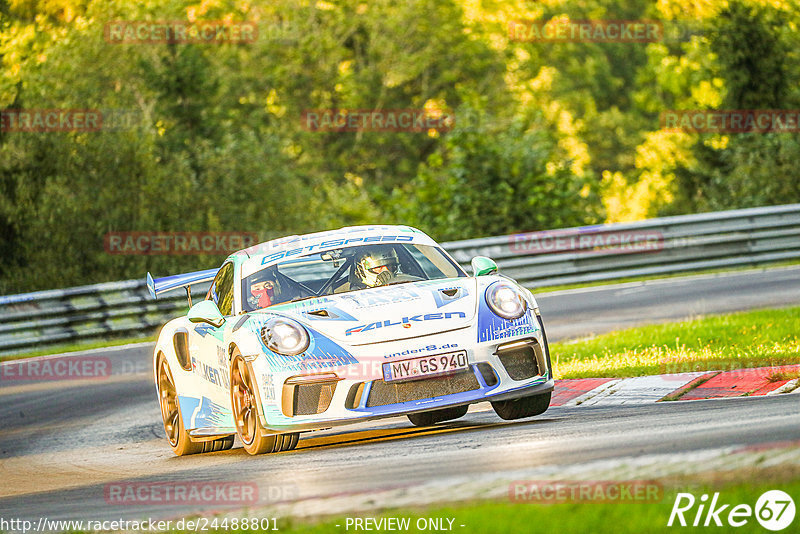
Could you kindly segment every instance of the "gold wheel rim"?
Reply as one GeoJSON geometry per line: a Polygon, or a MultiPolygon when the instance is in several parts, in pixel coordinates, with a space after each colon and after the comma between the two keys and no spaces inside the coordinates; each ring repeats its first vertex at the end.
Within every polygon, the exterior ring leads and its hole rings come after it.
{"type": "Polygon", "coordinates": [[[158,380],[159,399],[164,427],[167,437],[172,446],[177,446],[179,438],[180,426],[180,416],[176,390],[174,385],[174,381],[165,358],[161,358],[159,363],[158,380]]]}
{"type": "Polygon", "coordinates": [[[257,414],[256,409],[255,394],[252,387],[250,377],[250,373],[246,363],[242,357],[236,357],[232,366],[231,381],[231,388],[233,415],[240,438],[247,445],[252,444],[256,436],[256,420],[257,414]]]}

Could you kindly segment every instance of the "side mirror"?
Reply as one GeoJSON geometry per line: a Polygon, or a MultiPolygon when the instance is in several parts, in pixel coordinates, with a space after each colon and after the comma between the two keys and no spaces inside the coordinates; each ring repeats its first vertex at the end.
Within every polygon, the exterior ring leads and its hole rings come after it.
{"type": "Polygon", "coordinates": [[[217,328],[224,324],[225,320],[216,304],[210,300],[202,300],[189,309],[187,316],[191,323],[207,323],[217,328]]]}
{"type": "Polygon", "coordinates": [[[483,276],[497,273],[498,269],[497,264],[490,258],[483,256],[476,256],[470,261],[474,276],[483,276]]]}

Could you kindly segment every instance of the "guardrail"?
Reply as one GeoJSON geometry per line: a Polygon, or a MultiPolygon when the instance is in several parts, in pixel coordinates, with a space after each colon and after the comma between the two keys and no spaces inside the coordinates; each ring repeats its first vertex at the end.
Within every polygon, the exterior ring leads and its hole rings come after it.
{"type": "MultiPolygon", "coordinates": [[[[173,296],[167,296],[154,301],[150,295],[144,279],[107,283],[56,290],[52,290],[0,297],[0,356],[30,351],[42,346],[79,341],[86,342],[108,339],[113,336],[148,337],[169,319],[187,311],[188,306],[184,291],[176,291],[173,296]]],[[[204,294],[210,284],[200,284],[193,291],[194,296],[204,294]]]]}
{"type": "Polygon", "coordinates": [[[502,272],[531,288],[619,279],[628,277],[679,273],[696,270],[760,265],[773,262],[800,258],[800,204],[756,208],[652,219],[631,223],[610,224],[452,242],[442,244],[462,266],[468,265],[472,256],[483,255],[495,258],[502,272]]]}
{"type": "MultiPolygon", "coordinates": [[[[609,224],[450,242],[442,245],[468,271],[470,259],[478,254],[496,259],[501,271],[535,290],[555,285],[612,280],[636,276],[670,274],[707,269],[752,266],[800,258],[800,204],[787,205],[653,219],[632,223],[609,224]]],[[[176,291],[175,296],[152,301],[142,279],[0,297],[0,354],[24,353],[42,345],[106,339],[111,336],[149,336],[168,319],[186,311],[187,303],[183,292],[176,291]]],[[[196,287],[193,294],[202,294],[204,287],[196,287]]]]}

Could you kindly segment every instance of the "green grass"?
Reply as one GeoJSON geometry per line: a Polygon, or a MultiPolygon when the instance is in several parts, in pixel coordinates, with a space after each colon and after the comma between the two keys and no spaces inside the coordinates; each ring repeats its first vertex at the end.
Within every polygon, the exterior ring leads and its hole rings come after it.
{"type": "Polygon", "coordinates": [[[782,371],[774,373],[770,376],[769,381],[771,382],[775,382],[800,378],[800,370],[795,370],[793,371],[782,371]]]}
{"type": "Polygon", "coordinates": [[[540,294],[575,289],[646,281],[690,277],[701,275],[728,273],[734,273],[750,271],[761,271],[768,269],[797,265],[800,265],[800,260],[787,260],[755,267],[751,266],[703,269],[671,274],[665,274],[647,275],[589,282],[556,285],[550,286],[531,286],[526,284],[531,291],[536,295],[540,294]]]}
{"type": "MultiPolygon", "coordinates": [[[[692,481],[665,489],[662,500],[658,502],[574,502],[547,504],[532,502],[485,501],[467,502],[449,506],[436,506],[425,509],[396,509],[316,520],[304,520],[278,519],[279,532],[298,534],[361,532],[365,530],[346,529],[346,518],[409,518],[411,527],[400,532],[432,532],[416,529],[417,520],[435,518],[453,519],[452,532],[470,534],[531,533],[583,534],[588,533],[601,534],[699,532],[767,532],[753,516],[747,518],[747,524],[738,528],[729,527],[726,522],[728,512],[736,505],[745,504],[754,509],[759,496],[767,490],[780,489],[793,497],[796,503],[800,500],[800,477],[789,481],[770,481],[761,477],[758,484],[697,483],[692,481]],[[712,495],[719,491],[717,505],[730,504],[719,516],[724,526],[692,527],[702,494],[712,495]],[[678,492],[690,492],[696,499],[695,506],[684,514],[688,527],[680,527],[676,520],[672,527],[666,526],[678,492]]],[[[800,514],[784,532],[793,532],[800,519],[800,514]]],[[[703,513],[700,525],[706,519],[703,513]]]]}
{"type": "Polygon", "coordinates": [[[551,353],[556,378],[622,377],[709,370],[726,370],[800,363],[800,307],[762,310],[705,317],[694,320],[628,329],[597,336],[589,339],[551,344],[551,353]]]}

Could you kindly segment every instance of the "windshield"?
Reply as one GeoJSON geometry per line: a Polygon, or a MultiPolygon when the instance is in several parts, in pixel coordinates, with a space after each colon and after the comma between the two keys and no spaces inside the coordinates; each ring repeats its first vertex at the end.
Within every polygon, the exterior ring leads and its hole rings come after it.
{"type": "Polygon", "coordinates": [[[406,244],[377,244],[348,247],[292,258],[265,268],[247,277],[242,282],[243,310],[251,311],[273,305],[319,296],[342,293],[377,287],[418,281],[465,277],[466,273],[439,248],[434,246],[406,244]]]}

